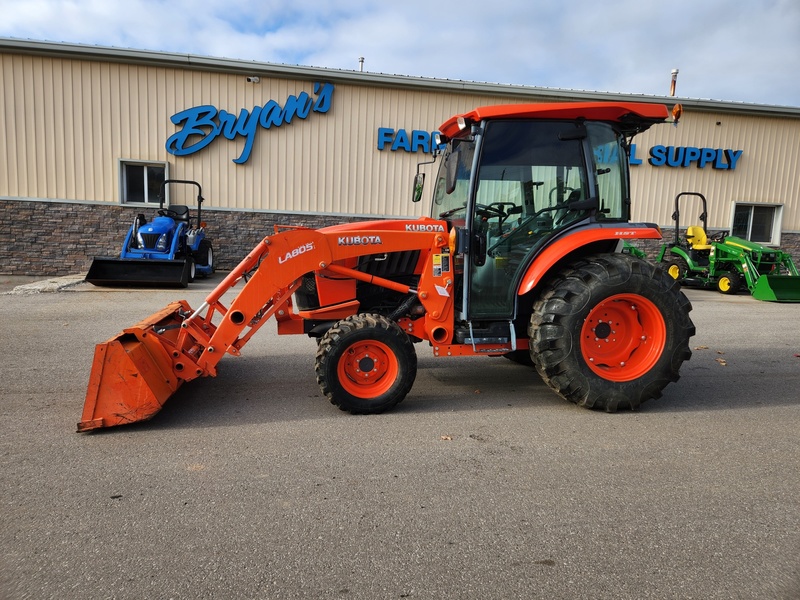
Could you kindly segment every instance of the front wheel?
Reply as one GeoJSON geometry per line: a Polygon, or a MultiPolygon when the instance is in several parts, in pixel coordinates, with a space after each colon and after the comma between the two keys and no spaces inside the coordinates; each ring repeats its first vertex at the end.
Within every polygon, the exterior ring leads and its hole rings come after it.
{"type": "Polygon", "coordinates": [[[317,347],[315,371],[321,391],[331,402],[342,410],[355,414],[369,414],[380,413],[392,408],[404,399],[412,387],[417,371],[417,358],[412,344],[406,333],[394,322],[378,314],[361,314],[348,317],[338,322],[323,335],[317,347]]]}
{"type": "Polygon", "coordinates": [[[742,285],[741,276],[736,272],[732,271],[732,272],[722,274],[717,281],[717,288],[720,293],[728,295],[733,295],[737,294],[742,285]]]}
{"type": "Polygon", "coordinates": [[[688,342],[695,330],[689,315],[692,306],[675,281],[663,270],[648,262],[626,254],[603,254],[583,259],[552,280],[535,305],[529,328],[533,362],[545,382],[562,397],[578,405],[613,412],[620,408],[634,409],[647,399],[659,397],[667,384],[678,380],[680,365],[692,355],[688,342]]]}
{"type": "Polygon", "coordinates": [[[689,268],[687,261],[682,257],[676,256],[667,260],[665,268],[670,276],[675,280],[680,281],[687,276],[689,268]]]}
{"type": "Polygon", "coordinates": [[[193,257],[189,256],[186,260],[188,264],[188,282],[191,283],[195,281],[196,275],[196,265],[195,261],[193,257]]]}

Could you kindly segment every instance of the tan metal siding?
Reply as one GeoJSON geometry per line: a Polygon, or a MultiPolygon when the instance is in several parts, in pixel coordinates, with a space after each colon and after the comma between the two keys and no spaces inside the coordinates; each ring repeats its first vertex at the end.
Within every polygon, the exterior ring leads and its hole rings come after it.
{"type": "Polygon", "coordinates": [[[633,216],[638,220],[651,220],[663,225],[671,225],[675,196],[682,191],[700,192],[705,195],[709,203],[708,220],[710,228],[729,228],[731,223],[733,202],[747,202],[784,205],[782,230],[800,231],[800,189],[798,163],[800,159],[800,121],[777,118],[736,115],[716,115],[708,113],[688,113],[677,126],[660,124],[635,139],[637,154],[644,164],[632,168],[632,196],[634,204],[633,216]],[[707,165],[703,170],[693,165],[685,168],[655,167],[647,164],[647,149],[656,144],[667,146],[688,146],[744,150],[734,170],[716,170],[707,165]]]}
{"type": "MultiPolygon", "coordinates": [[[[524,100],[460,91],[455,83],[452,91],[379,86],[365,78],[364,84],[336,83],[330,111],[257,132],[250,159],[242,166],[231,162],[242,153],[244,138],[231,141],[220,136],[205,149],[185,157],[169,155],[164,145],[176,130],[169,117],[187,108],[207,104],[234,114],[274,100],[283,105],[288,96],[313,91],[313,81],[262,76],[260,84],[248,83],[243,75],[178,68],[0,53],[3,109],[0,113],[0,197],[119,203],[119,159],[169,162],[170,177],[200,181],[210,208],[387,216],[426,213],[428,202],[410,203],[411,178],[426,155],[376,150],[378,127],[433,130],[448,116],[481,105],[524,100]]],[[[663,124],[637,138],[638,155],[646,162],[632,170],[634,218],[670,225],[674,196],[681,191],[700,191],[710,199],[709,223],[713,227],[729,226],[732,201],[784,204],[783,230],[800,231],[799,119],[687,111],[678,128],[663,124]],[[735,172],[710,169],[654,167],[646,164],[647,149],[654,144],[741,149],[745,150],[735,172]]],[[[176,202],[193,203],[193,191],[176,191],[176,202]]],[[[424,171],[432,176],[436,166],[428,165],[424,171]]]]}
{"type": "MultiPolygon", "coordinates": [[[[118,159],[169,161],[171,177],[199,180],[211,206],[234,209],[385,215],[420,213],[424,206],[409,203],[411,179],[423,155],[376,150],[378,127],[434,130],[450,113],[497,101],[490,96],[444,94],[337,84],[330,112],[297,119],[280,127],[258,131],[249,160],[241,166],[231,162],[241,154],[245,140],[230,141],[220,136],[205,149],[184,158],[167,154],[165,140],[177,130],[168,117],[186,108],[208,104],[235,114],[273,100],[283,104],[288,96],[313,91],[313,82],[284,79],[263,79],[256,85],[239,75],[15,55],[2,55],[4,100],[1,196],[119,203],[118,159]]],[[[178,201],[192,201],[180,191],[178,201]]]]}

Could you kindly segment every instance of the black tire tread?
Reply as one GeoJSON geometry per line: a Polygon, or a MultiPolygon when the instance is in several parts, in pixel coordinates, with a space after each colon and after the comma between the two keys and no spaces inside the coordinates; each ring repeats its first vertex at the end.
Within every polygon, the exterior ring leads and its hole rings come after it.
{"type": "Polygon", "coordinates": [[[320,338],[315,358],[315,367],[316,379],[321,391],[334,406],[352,414],[379,414],[392,408],[403,400],[413,385],[417,370],[417,359],[415,350],[407,334],[394,322],[381,315],[375,314],[357,314],[346,318],[336,323],[320,338]],[[369,338],[378,339],[393,348],[401,363],[401,373],[395,386],[377,399],[366,401],[352,397],[339,387],[336,375],[339,352],[355,341],[369,338]]]}
{"type": "Polygon", "coordinates": [[[692,356],[688,340],[696,332],[689,315],[691,303],[680,290],[680,285],[664,269],[637,257],[622,253],[595,255],[578,261],[551,280],[535,304],[528,331],[534,365],[546,384],[563,398],[580,406],[614,412],[620,408],[636,409],[646,400],[660,397],[665,386],[678,380],[681,364],[692,356]],[[583,318],[590,309],[591,294],[600,287],[606,287],[609,295],[623,293],[639,294],[653,301],[661,309],[667,325],[667,342],[662,356],[650,372],[635,380],[627,382],[614,382],[603,379],[589,370],[582,357],[578,335],[583,318]]]}

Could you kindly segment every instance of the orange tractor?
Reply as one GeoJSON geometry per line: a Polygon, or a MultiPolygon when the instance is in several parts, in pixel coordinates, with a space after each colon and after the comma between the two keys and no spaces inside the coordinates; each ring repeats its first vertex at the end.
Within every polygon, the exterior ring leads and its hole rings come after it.
{"type": "MultiPolygon", "coordinates": [[[[450,118],[441,127],[441,145],[446,144],[434,185],[431,216],[417,219],[367,221],[318,229],[276,226],[196,309],[180,300],[97,346],[79,432],[150,419],[182,384],[215,374],[224,354],[237,355],[263,324],[274,317],[279,334],[304,334],[318,339],[315,367],[317,383],[330,402],[349,413],[378,413],[392,408],[410,392],[418,369],[414,342],[427,341],[436,357],[475,355],[501,356],[533,366],[556,393],[575,404],[611,412],[621,408],[634,409],[678,379],[681,364],[691,356],[689,341],[694,332],[689,303],[674,279],[653,264],[621,251],[625,240],[662,238],[657,225],[630,222],[628,150],[632,136],[668,119],[666,106],[651,104],[607,102],[489,106],[450,118]]],[[[414,180],[414,201],[422,197],[424,172],[414,180]]]]}

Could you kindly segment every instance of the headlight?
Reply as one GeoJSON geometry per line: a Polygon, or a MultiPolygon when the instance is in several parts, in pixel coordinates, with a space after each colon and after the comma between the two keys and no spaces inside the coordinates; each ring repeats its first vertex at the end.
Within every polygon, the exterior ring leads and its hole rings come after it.
{"type": "Polygon", "coordinates": [[[139,248],[144,249],[146,246],[141,232],[137,232],[137,238],[138,246],[139,248]]]}
{"type": "Polygon", "coordinates": [[[159,238],[157,243],[156,246],[156,250],[162,252],[166,250],[167,248],[167,234],[162,234],[159,238]]]}

